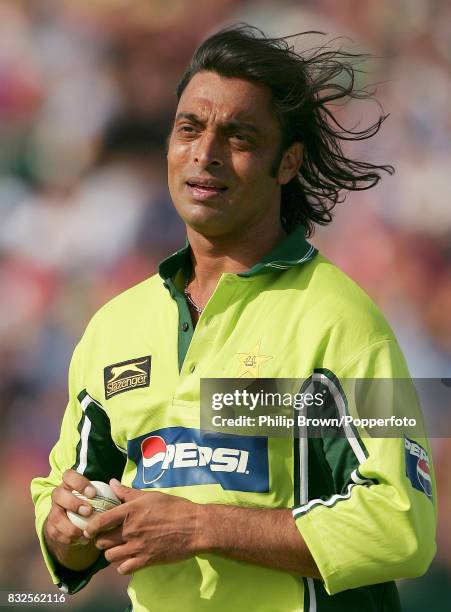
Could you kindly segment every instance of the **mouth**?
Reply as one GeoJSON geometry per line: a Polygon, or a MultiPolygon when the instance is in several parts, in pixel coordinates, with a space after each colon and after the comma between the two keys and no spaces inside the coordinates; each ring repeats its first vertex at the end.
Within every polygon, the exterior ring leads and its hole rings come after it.
{"type": "Polygon", "coordinates": [[[194,178],[187,181],[186,182],[187,187],[194,199],[199,200],[205,200],[217,197],[223,194],[229,188],[221,182],[213,179],[206,179],[194,178]]]}

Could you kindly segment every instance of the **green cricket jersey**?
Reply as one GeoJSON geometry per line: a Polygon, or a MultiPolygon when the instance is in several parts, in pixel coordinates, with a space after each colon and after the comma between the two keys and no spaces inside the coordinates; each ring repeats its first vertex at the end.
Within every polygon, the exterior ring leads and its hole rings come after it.
{"type": "Polygon", "coordinates": [[[399,601],[393,579],[423,574],[435,553],[436,496],[429,444],[426,437],[382,439],[356,435],[337,438],[269,437],[209,433],[200,429],[199,390],[201,378],[304,378],[330,388],[340,410],[358,399],[345,396],[339,381],[351,378],[405,378],[410,375],[392,331],[368,296],[351,280],[307,243],[301,226],[250,270],[240,274],[223,273],[194,330],[183,292],[183,278],[190,265],[188,245],[161,263],[159,273],[111,300],[95,314],[75,350],[69,372],[69,402],[63,419],[60,437],[50,455],[51,475],[34,479],[31,488],[36,510],[36,525],[44,558],[54,582],[73,593],[83,587],[97,570],[107,565],[103,554],[89,571],[78,573],[62,568],[48,555],[41,531],[51,506],[51,494],[66,469],[72,467],[92,480],[120,479],[126,486],[167,492],[200,503],[216,503],[263,508],[289,508],[320,570],[322,581],[208,554],[168,565],[144,568],[133,575],[128,589],[134,611],[171,612],[181,607],[190,612],[259,612],[399,610],[399,601]]]}

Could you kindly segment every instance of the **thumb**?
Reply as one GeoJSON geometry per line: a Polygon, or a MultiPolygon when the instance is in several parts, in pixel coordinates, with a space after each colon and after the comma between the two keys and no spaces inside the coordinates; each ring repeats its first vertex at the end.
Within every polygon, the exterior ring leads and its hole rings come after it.
{"type": "Polygon", "coordinates": [[[114,492],[119,499],[123,502],[125,502],[135,498],[137,493],[138,493],[135,489],[122,485],[118,480],[113,478],[109,483],[114,492]]]}

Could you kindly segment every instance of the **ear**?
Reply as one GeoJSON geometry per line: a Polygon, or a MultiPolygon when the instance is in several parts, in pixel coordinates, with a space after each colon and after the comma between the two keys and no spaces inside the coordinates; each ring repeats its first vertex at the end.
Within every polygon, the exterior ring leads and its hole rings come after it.
{"type": "Polygon", "coordinates": [[[290,146],[284,153],[277,173],[277,183],[280,185],[284,185],[291,181],[295,177],[301,166],[303,158],[303,145],[299,142],[293,142],[290,146]]]}

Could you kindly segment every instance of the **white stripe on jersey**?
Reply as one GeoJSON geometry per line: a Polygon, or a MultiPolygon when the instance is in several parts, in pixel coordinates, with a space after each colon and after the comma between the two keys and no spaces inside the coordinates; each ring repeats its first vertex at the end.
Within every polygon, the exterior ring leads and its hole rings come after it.
{"type": "Polygon", "coordinates": [[[309,593],[309,611],[307,612],[316,612],[317,610],[316,599],[316,595],[314,583],[312,578],[307,578],[307,581],[309,593]]]}
{"type": "Polygon", "coordinates": [[[78,473],[83,474],[86,469],[87,465],[88,441],[91,428],[91,422],[89,418],[85,414],[84,421],[81,433],[81,440],[80,457],[78,466],[76,470],[78,473]]]}

